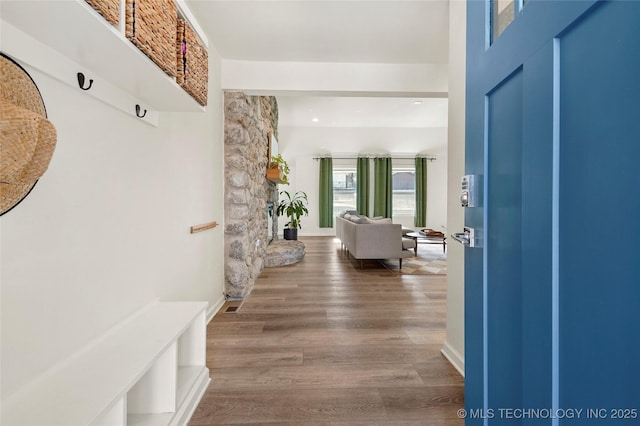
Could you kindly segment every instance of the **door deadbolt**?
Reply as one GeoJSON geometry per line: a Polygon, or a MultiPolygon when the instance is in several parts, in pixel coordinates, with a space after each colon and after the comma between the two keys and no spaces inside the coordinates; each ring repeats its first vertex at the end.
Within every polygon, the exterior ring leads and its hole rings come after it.
{"type": "Polygon", "coordinates": [[[478,175],[466,175],[461,177],[461,190],[460,201],[462,207],[479,207],[479,193],[480,187],[479,179],[478,175]]]}

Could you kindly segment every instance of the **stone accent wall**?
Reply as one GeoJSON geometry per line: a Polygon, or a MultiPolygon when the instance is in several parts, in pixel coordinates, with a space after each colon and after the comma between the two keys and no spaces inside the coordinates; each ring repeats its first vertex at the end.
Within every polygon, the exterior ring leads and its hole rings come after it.
{"type": "Polygon", "coordinates": [[[278,136],[278,131],[277,127],[278,123],[278,110],[276,98],[271,96],[270,97],[262,96],[259,98],[262,104],[262,113],[263,121],[266,127],[267,133],[274,132],[277,139],[278,136]]]}
{"type": "MultiPolygon", "coordinates": [[[[277,103],[275,97],[258,97],[248,96],[240,92],[227,92],[225,96],[225,124],[224,128],[225,158],[225,294],[228,299],[240,299],[249,294],[257,277],[263,271],[267,242],[267,227],[266,204],[269,199],[277,205],[278,187],[266,179],[268,141],[269,133],[273,131],[277,133],[277,103]]],[[[276,229],[273,235],[277,235],[277,221],[274,221],[276,229]]]]}
{"type": "MultiPolygon", "coordinates": [[[[278,109],[276,97],[272,97],[261,96],[260,99],[262,103],[262,109],[263,121],[267,129],[267,134],[273,133],[278,139],[278,109]]],[[[274,203],[274,214],[277,207],[279,195],[279,190],[278,185],[265,179],[267,195],[267,200],[274,203]]],[[[273,224],[273,233],[274,239],[277,239],[278,231],[278,221],[274,217],[273,224]]]]}

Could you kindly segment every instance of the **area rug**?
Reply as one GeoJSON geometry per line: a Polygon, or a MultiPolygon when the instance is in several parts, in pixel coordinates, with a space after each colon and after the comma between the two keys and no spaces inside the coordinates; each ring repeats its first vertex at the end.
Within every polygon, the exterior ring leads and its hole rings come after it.
{"type": "Polygon", "coordinates": [[[399,259],[384,259],[379,261],[385,268],[395,273],[401,274],[420,275],[428,275],[432,274],[439,275],[443,275],[447,273],[447,256],[443,251],[441,245],[429,244],[421,244],[418,248],[418,256],[403,259],[402,264],[402,269],[399,269],[399,259]]]}

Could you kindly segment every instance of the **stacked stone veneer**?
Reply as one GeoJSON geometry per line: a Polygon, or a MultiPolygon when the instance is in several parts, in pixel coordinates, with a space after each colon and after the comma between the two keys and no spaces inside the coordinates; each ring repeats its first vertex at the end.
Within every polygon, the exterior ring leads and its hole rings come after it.
{"type": "MultiPolygon", "coordinates": [[[[278,113],[276,99],[272,97],[248,96],[239,92],[227,92],[225,96],[225,229],[225,296],[230,299],[241,299],[250,292],[256,279],[263,269],[266,256],[267,240],[267,224],[266,205],[269,200],[277,205],[278,197],[278,186],[266,179],[269,133],[277,134],[278,113]]],[[[273,235],[277,235],[277,221],[273,220],[274,226],[273,235]]]]}

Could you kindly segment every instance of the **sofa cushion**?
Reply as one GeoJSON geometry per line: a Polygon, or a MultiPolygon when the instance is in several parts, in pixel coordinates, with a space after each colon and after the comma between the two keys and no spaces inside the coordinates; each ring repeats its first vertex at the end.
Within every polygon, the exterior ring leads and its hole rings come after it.
{"type": "Polygon", "coordinates": [[[402,235],[405,236],[409,233],[411,233],[415,232],[415,230],[411,228],[405,227],[403,225],[402,230],[402,235]]]}
{"type": "Polygon", "coordinates": [[[408,238],[403,238],[402,241],[402,246],[404,250],[408,249],[412,249],[416,247],[416,242],[414,239],[408,238]]]}
{"type": "Polygon", "coordinates": [[[379,219],[371,218],[364,216],[363,215],[361,223],[372,224],[388,224],[392,223],[392,219],[390,218],[381,218],[379,219]]]}
{"type": "Polygon", "coordinates": [[[352,215],[357,214],[356,210],[344,210],[339,213],[339,216],[344,218],[347,215],[352,215]]]}
{"type": "Polygon", "coordinates": [[[364,223],[363,220],[366,217],[355,215],[350,215],[352,216],[348,219],[352,222],[357,224],[364,223]]]}

